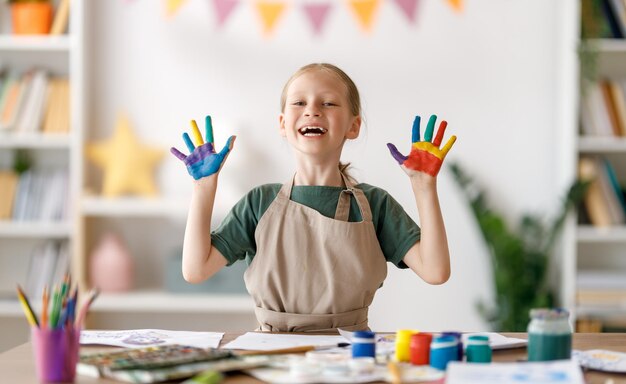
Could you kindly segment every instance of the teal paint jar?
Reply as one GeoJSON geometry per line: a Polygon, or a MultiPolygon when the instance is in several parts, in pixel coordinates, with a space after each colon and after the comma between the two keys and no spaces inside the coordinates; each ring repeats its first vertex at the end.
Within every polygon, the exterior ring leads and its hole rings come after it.
{"type": "Polygon", "coordinates": [[[489,343],[489,337],[482,335],[473,335],[468,338],[466,353],[466,358],[467,362],[480,363],[490,363],[492,360],[492,351],[491,347],[489,343]]]}
{"type": "Polygon", "coordinates": [[[569,321],[569,312],[564,309],[531,309],[530,314],[531,320],[528,326],[528,361],[545,361],[567,359],[571,359],[572,339],[572,330],[569,321]]]}

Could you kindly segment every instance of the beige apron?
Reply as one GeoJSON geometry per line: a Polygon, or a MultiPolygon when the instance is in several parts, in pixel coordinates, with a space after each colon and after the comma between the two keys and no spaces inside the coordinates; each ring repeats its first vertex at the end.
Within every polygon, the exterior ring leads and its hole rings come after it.
{"type": "Polygon", "coordinates": [[[368,308],[387,274],[386,260],[379,245],[373,224],[370,206],[363,192],[357,188],[342,174],[346,189],[340,195],[334,219],[326,217],[313,209],[290,200],[293,180],[283,185],[277,196],[259,221],[255,234],[257,253],[244,275],[246,286],[256,305],[255,312],[262,331],[293,332],[334,331],[338,328],[350,330],[368,329],[368,308]],[[361,212],[362,222],[348,222],[350,206],[350,194],[354,195],[361,212]]]}

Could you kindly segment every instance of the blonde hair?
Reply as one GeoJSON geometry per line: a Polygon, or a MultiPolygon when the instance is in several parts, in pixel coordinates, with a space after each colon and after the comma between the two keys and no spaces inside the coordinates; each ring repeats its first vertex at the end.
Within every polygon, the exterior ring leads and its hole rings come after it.
{"type": "MultiPolygon", "coordinates": [[[[361,116],[361,104],[360,95],[357,86],[349,76],[345,72],[335,65],[328,63],[311,63],[300,68],[290,77],[284,86],[281,93],[280,104],[280,108],[281,112],[284,112],[286,101],[288,88],[295,79],[304,74],[316,70],[325,71],[334,75],[346,86],[347,92],[347,98],[352,116],[361,116]]],[[[339,162],[338,166],[341,172],[353,181],[356,182],[352,176],[347,171],[351,164],[339,162]]]]}

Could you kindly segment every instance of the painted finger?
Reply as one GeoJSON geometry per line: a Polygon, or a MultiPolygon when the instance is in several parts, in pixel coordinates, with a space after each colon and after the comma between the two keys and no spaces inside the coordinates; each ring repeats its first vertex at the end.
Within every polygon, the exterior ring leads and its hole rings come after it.
{"type": "Polygon", "coordinates": [[[402,155],[397,149],[395,145],[387,142],[387,146],[393,158],[401,165],[406,161],[407,157],[402,155]]]}
{"type": "Polygon", "coordinates": [[[186,133],[187,132],[183,133],[183,139],[190,153],[194,151],[195,147],[190,138],[188,134],[186,133]]]}
{"type": "Polygon", "coordinates": [[[455,142],[457,138],[454,134],[453,136],[450,137],[450,138],[442,149],[443,157],[445,157],[455,142]]]}
{"type": "Polygon", "coordinates": [[[424,136],[424,141],[429,142],[433,141],[432,140],[433,132],[437,117],[436,115],[431,115],[428,122],[426,130],[424,136]]]}
{"type": "Polygon", "coordinates": [[[447,125],[447,120],[446,122],[445,120],[441,122],[434,140],[432,143],[435,147],[439,147],[442,141],[447,125]]]}
{"type": "Polygon", "coordinates": [[[198,147],[204,144],[204,142],[201,135],[196,122],[195,120],[191,120],[190,122],[192,135],[193,135],[195,146],[198,147]]]}
{"type": "Polygon", "coordinates": [[[421,120],[420,116],[415,116],[412,129],[412,143],[415,143],[420,141],[420,126],[421,120]]]}
{"type": "Polygon", "coordinates": [[[185,155],[176,148],[175,147],[171,147],[170,150],[170,152],[180,160],[183,161],[185,160],[187,156],[185,155]]]}
{"type": "Polygon", "coordinates": [[[233,147],[236,136],[235,137],[234,135],[230,137],[225,145],[219,154],[221,155],[225,155],[228,154],[233,147]]]}
{"type": "Polygon", "coordinates": [[[212,120],[210,115],[205,116],[205,136],[206,142],[214,144],[213,128],[212,125],[212,120]]]}

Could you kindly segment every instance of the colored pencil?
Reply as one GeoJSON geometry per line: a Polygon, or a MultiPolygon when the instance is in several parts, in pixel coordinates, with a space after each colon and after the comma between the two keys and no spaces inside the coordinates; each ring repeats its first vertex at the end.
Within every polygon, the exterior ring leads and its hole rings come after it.
{"type": "Polygon", "coordinates": [[[17,292],[18,298],[25,313],[27,320],[31,326],[40,327],[36,316],[32,309],[32,308],[26,296],[21,288],[18,283],[17,288],[17,292]]]}
{"type": "Polygon", "coordinates": [[[52,307],[50,315],[50,322],[49,326],[52,330],[57,327],[60,313],[61,305],[60,289],[57,285],[54,290],[52,303],[52,307]]]}
{"type": "Polygon", "coordinates": [[[89,292],[88,296],[81,309],[76,320],[76,327],[80,329],[81,329],[88,310],[91,305],[98,295],[99,294],[99,290],[95,288],[89,292]]]}
{"type": "Polygon", "coordinates": [[[41,324],[41,328],[45,328],[47,327],[48,315],[48,308],[49,294],[47,284],[44,288],[43,292],[42,303],[42,313],[41,324]]]}

